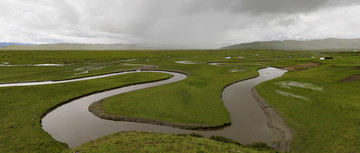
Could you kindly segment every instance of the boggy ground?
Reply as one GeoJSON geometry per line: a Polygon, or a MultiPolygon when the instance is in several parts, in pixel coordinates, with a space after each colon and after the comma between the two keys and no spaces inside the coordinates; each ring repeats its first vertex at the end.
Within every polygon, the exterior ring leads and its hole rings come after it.
{"type": "MultiPolygon", "coordinates": [[[[257,68],[271,66],[282,67],[313,62],[319,62],[311,56],[321,57],[328,53],[296,52],[260,51],[226,51],[211,50],[207,51],[66,51],[47,52],[41,51],[0,51],[0,62],[7,62],[14,65],[27,64],[42,64],[46,63],[57,64],[68,64],[63,67],[0,67],[2,82],[20,82],[36,80],[56,80],[74,77],[74,73],[78,73],[76,69],[86,67],[98,67],[79,75],[84,76],[107,73],[145,65],[158,65],[160,69],[172,69],[185,71],[190,73],[189,78],[180,82],[125,94],[124,97],[133,94],[146,93],[137,99],[131,99],[138,107],[130,106],[126,113],[135,113],[143,109],[145,117],[162,119],[182,123],[201,123],[213,125],[217,125],[229,122],[228,114],[221,101],[221,89],[230,82],[244,78],[255,76],[257,68]],[[197,64],[179,64],[175,61],[193,61],[197,64]],[[231,63],[222,65],[207,65],[212,62],[231,63]],[[170,101],[174,101],[174,106],[165,103],[170,101]],[[35,69],[36,73],[24,73],[35,69]],[[141,104],[142,100],[146,100],[147,104],[141,104]],[[231,59],[224,59],[230,55],[231,59]],[[180,115],[180,120],[175,116],[180,115]]],[[[69,99],[99,90],[104,90],[130,82],[140,82],[144,79],[158,79],[165,76],[135,76],[124,78],[118,77],[63,84],[27,87],[18,87],[0,88],[0,122],[0,152],[58,152],[66,150],[66,146],[54,140],[45,132],[41,130],[40,117],[45,111],[58,104],[69,99]]],[[[278,94],[263,92],[259,89],[260,94],[283,116],[295,134],[291,150],[298,152],[310,145],[307,151],[314,152],[328,151],[328,144],[335,143],[338,148],[349,148],[356,149],[355,141],[345,144],[344,142],[353,140],[359,136],[350,134],[338,132],[330,139],[322,139],[317,143],[313,141],[309,142],[303,137],[316,139],[330,132],[321,132],[322,129],[340,129],[348,128],[355,132],[359,128],[353,124],[346,126],[335,126],[330,123],[325,127],[320,124],[324,120],[317,120],[319,123],[318,130],[314,131],[306,126],[309,122],[299,122],[307,118],[307,114],[298,113],[296,117],[291,116],[292,112],[286,111],[290,106],[283,107],[276,103],[277,99],[272,99],[266,96],[278,94]],[[303,134],[304,129],[311,132],[303,134]],[[315,146],[327,146],[325,147],[312,147],[315,146]],[[340,141],[334,141],[341,137],[340,141]],[[302,128],[298,129],[299,124],[302,128]]],[[[326,73],[325,77],[333,77],[334,71],[352,71],[347,68],[351,65],[355,66],[359,62],[357,54],[341,53],[335,56],[344,56],[331,61],[323,61],[340,69],[323,69],[312,68],[304,71],[294,72],[298,77],[311,78],[305,75],[309,71],[315,69],[321,74],[326,73]]],[[[322,104],[326,109],[330,100],[329,107],[334,107],[352,112],[350,116],[355,117],[358,109],[355,104],[346,100],[356,101],[358,97],[354,94],[352,89],[356,89],[356,82],[351,84],[340,86],[346,88],[348,92],[340,92],[340,97],[345,97],[340,105],[333,105],[331,99],[326,99],[322,104]],[[349,107],[354,104],[356,107],[349,107]]],[[[315,112],[327,111],[331,112],[337,110],[317,109],[311,109],[315,112]]],[[[356,74],[341,73],[342,79],[356,74]]],[[[332,118],[332,124],[336,123],[343,118],[332,118]]],[[[331,88],[333,92],[339,90],[338,88],[331,88]]],[[[335,96],[334,99],[341,99],[335,96]]],[[[324,64],[319,67],[327,66],[324,64]]]]}
{"type": "Polygon", "coordinates": [[[309,63],[301,64],[299,65],[289,66],[282,68],[285,70],[293,70],[291,71],[296,70],[304,70],[314,67],[321,65],[321,63],[319,62],[313,62],[309,63]]]}

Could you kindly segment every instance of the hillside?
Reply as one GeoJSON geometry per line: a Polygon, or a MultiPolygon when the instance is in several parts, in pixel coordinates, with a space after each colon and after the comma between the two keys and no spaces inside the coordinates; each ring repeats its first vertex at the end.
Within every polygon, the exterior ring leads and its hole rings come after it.
{"type": "Polygon", "coordinates": [[[359,50],[360,48],[360,39],[341,39],[327,38],[329,39],[314,40],[298,41],[294,40],[276,41],[255,42],[239,44],[228,46],[221,48],[222,49],[243,49],[264,50],[300,50],[298,51],[305,50],[328,50],[332,51],[343,50],[359,50]]]}
{"type": "Polygon", "coordinates": [[[32,44],[29,44],[20,43],[10,42],[0,42],[0,48],[3,47],[13,45],[17,45],[28,46],[32,44]]]}

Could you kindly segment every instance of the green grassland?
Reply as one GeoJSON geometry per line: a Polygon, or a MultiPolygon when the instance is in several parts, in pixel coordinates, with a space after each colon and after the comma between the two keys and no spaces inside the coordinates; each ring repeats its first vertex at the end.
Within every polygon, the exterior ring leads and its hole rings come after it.
{"type": "MultiPolygon", "coordinates": [[[[51,66],[52,67],[18,66],[0,66],[0,82],[16,82],[33,81],[54,80],[67,79],[120,71],[140,67],[146,65],[157,65],[161,68],[172,68],[187,69],[193,67],[190,65],[180,65],[173,62],[187,60],[198,62],[200,64],[205,64],[209,62],[218,62],[235,63],[246,63],[257,66],[265,65],[269,62],[281,59],[282,60],[303,57],[313,56],[316,53],[304,52],[297,52],[291,53],[293,57],[289,57],[290,55],[283,52],[269,51],[259,51],[255,52],[243,51],[220,51],[216,50],[202,51],[194,51],[182,50],[180,51],[0,51],[0,65],[4,63],[11,65],[47,64],[64,64],[64,66],[57,67],[51,66]],[[85,69],[89,72],[87,73],[76,75],[75,74],[83,72],[85,69]],[[233,58],[229,60],[223,58],[229,56],[233,56],[233,58]],[[238,56],[246,57],[244,58],[238,58],[238,56]]],[[[246,68],[246,65],[242,67],[246,68]]]]}
{"type": "Polygon", "coordinates": [[[286,122],[290,127],[295,135],[291,146],[293,152],[360,152],[360,80],[356,80],[348,82],[340,81],[351,76],[360,75],[360,57],[358,53],[343,53],[335,55],[339,58],[324,61],[321,66],[302,71],[294,71],[286,73],[283,77],[272,80],[261,84],[256,88],[266,101],[273,107],[285,118],[286,122]],[[315,86],[320,88],[317,90],[299,87],[284,88],[277,84],[282,81],[294,81],[304,83],[310,83],[315,86]],[[308,98],[308,100],[289,96],[282,96],[277,93],[279,90],[308,98]]]}
{"type": "MultiPolygon", "coordinates": [[[[359,73],[359,71],[354,71],[360,62],[358,53],[341,53],[337,54],[318,52],[253,51],[239,50],[225,50],[167,51],[162,51],[0,51],[0,63],[6,62],[12,65],[33,64],[66,64],[59,67],[6,66],[0,67],[0,82],[15,82],[49,80],[59,80],[108,73],[130,69],[145,65],[159,65],[158,69],[166,69],[186,71],[190,74],[186,80],[175,83],[132,92],[109,98],[104,104],[106,110],[115,114],[165,120],[181,123],[198,123],[210,125],[219,125],[229,122],[229,116],[221,101],[221,91],[224,86],[234,81],[251,77],[257,76],[257,69],[269,66],[282,67],[313,62],[319,62],[318,58],[322,56],[334,56],[335,60],[323,61],[321,66],[302,71],[290,72],[276,81],[289,77],[292,81],[307,82],[324,87],[324,91],[309,91],[297,88],[283,89],[271,81],[263,84],[257,88],[260,93],[284,118],[295,134],[293,143],[291,147],[294,152],[329,152],[340,150],[344,148],[356,152],[359,136],[359,106],[357,93],[360,81],[348,82],[339,82],[339,80],[359,73]],[[279,90],[307,96],[310,100],[304,103],[300,99],[279,96],[274,90],[279,90]],[[73,75],[80,72],[73,70],[87,66],[89,73],[78,75],[73,75]],[[198,64],[179,64],[174,61],[192,61],[198,64]],[[207,65],[212,62],[224,64],[221,65],[207,65]],[[115,104],[120,106],[111,108],[107,107],[115,104]],[[224,59],[230,55],[231,59],[224,59]],[[121,109],[125,106],[129,109],[121,109]],[[135,96],[139,99],[130,98],[135,96]],[[319,115],[317,119],[314,115],[319,115]]],[[[16,87],[0,88],[0,152],[55,152],[68,151],[66,145],[57,142],[48,134],[41,129],[40,117],[46,110],[66,100],[96,91],[103,90],[128,84],[160,79],[169,76],[162,74],[154,74],[149,75],[141,74],[129,74],[122,76],[62,84],[25,87],[16,87]]],[[[92,149],[99,148],[109,148],[103,143],[99,145],[91,144],[92,149]]],[[[146,143],[149,137],[162,137],[155,134],[151,136],[144,136],[144,140],[137,140],[146,143]]],[[[115,133],[111,139],[118,141],[115,133]]],[[[125,147],[123,143],[121,146],[108,145],[114,147],[125,147]]],[[[194,147],[196,151],[204,148],[194,147]]],[[[169,147],[164,144],[163,149],[169,147]]],[[[99,139],[99,143],[105,139],[99,139]]],[[[149,151],[153,150],[150,146],[149,151]]],[[[164,137],[164,141],[168,139],[164,137]]]]}
{"type": "Polygon", "coordinates": [[[262,153],[274,152],[276,151],[260,148],[256,149],[245,146],[238,145],[233,143],[228,143],[217,141],[197,135],[196,136],[186,135],[182,135],[160,134],[144,132],[120,132],[100,138],[96,140],[88,142],[84,144],[80,147],[78,147],[71,151],[65,151],[68,152],[75,152],[77,151],[85,153],[108,152],[106,153],[125,152],[129,153],[134,152],[152,152],[156,153],[161,152],[181,152],[185,153],[206,152],[211,152],[215,153],[222,152],[240,152],[253,153],[257,152],[262,153]]]}
{"type": "MultiPolygon", "coordinates": [[[[204,64],[200,65],[188,65],[185,67],[185,71],[191,74],[186,80],[168,85],[155,87],[148,90],[143,90],[131,92],[108,98],[103,101],[104,110],[110,113],[122,116],[140,117],[145,118],[158,119],[172,122],[188,124],[202,124],[214,126],[218,126],[230,122],[228,113],[221,100],[221,92],[223,87],[235,80],[255,76],[258,67],[254,67],[248,68],[248,73],[230,73],[227,68],[224,68],[220,66],[211,66],[204,64]],[[132,97],[138,97],[135,99],[132,97]]],[[[177,67],[165,67],[168,69],[178,69],[181,67],[177,67]]]]}
{"type": "Polygon", "coordinates": [[[16,82],[33,81],[56,80],[69,79],[114,72],[122,71],[127,69],[131,69],[144,66],[142,65],[135,64],[128,60],[132,60],[134,56],[130,55],[123,56],[120,54],[116,54],[112,52],[106,53],[106,55],[102,55],[101,52],[83,52],[75,51],[71,52],[57,51],[52,52],[40,51],[33,52],[29,51],[0,51],[0,64],[7,63],[7,65],[17,65],[15,66],[0,66],[0,73],[5,75],[0,75],[0,82],[16,82]],[[65,66],[31,66],[34,64],[62,64],[65,66]]]}
{"type": "Polygon", "coordinates": [[[69,99],[93,92],[140,82],[163,79],[169,77],[169,75],[161,73],[154,73],[146,72],[148,73],[128,74],[93,80],[60,84],[22,87],[12,87],[0,88],[0,138],[0,152],[58,152],[67,148],[67,146],[55,141],[49,134],[42,130],[40,121],[43,113],[53,106],[69,99]]]}
{"type": "MultiPolygon", "coordinates": [[[[116,115],[156,119],[173,122],[187,124],[201,124],[213,126],[219,126],[230,122],[228,113],[221,100],[221,91],[225,86],[234,81],[255,76],[257,75],[257,70],[270,62],[281,58],[288,59],[289,54],[277,55],[281,52],[274,53],[264,52],[253,53],[255,52],[225,52],[213,51],[211,56],[203,53],[201,59],[197,56],[197,51],[187,58],[181,58],[178,60],[189,60],[200,64],[184,64],[164,63],[159,63],[161,68],[168,69],[183,70],[191,74],[186,80],[168,85],[156,87],[146,90],[142,90],[123,94],[105,99],[102,104],[105,111],[116,115]],[[217,58],[219,62],[226,62],[231,65],[216,66],[207,64],[209,61],[214,62],[217,58]],[[232,56],[233,58],[229,60],[223,60],[227,56],[232,56]],[[240,70],[237,72],[230,72],[233,70],[240,70]],[[166,96],[153,96],[155,95],[168,95],[166,96]],[[247,62],[247,66],[242,64],[247,62]],[[213,56],[219,54],[221,56],[213,56]],[[133,97],[137,97],[135,100],[133,97]]],[[[294,53],[292,56],[304,57],[306,53],[294,53]]]]}

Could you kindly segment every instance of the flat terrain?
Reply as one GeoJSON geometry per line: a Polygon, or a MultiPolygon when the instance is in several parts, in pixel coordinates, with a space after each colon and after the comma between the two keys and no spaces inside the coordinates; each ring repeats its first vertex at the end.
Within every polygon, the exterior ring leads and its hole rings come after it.
{"type": "MultiPolygon", "coordinates": [[[[281,114],[294,133],[294,139],[291,146],[293,152],[359,152],[360,134],[359,90],[360,84],[359,80],[341,81],[359,75],[359,53],[288,52],[283,51],[209,50],[198,50],[196,51],[0,51],[0,82],[17,82],[67,79],[121,71],[156,64],[158,69],[180,70],[190,73],[188,79],[175,83],[137,91],[109,98],[104,104],[104,108],[111,113],[128,116],[142,117],[182,123],[195,123],[211,125],[219,125],[230,122],[228,114],[221,101],[221,91],[224,86],[234,81],[256,76],[259,68],[268,66],[285,67],[309,63],[322,62],[318,66],[306,69],[302,67],[296,68],[281,78],[261,84],[257,89],[267,102],[281,114]],[[336,58],[332,60],[318,61],[319,57],[330,56],[336,58]],[[62,66],[33,66],[36,64],[65,64],[62,66]]],[[[52,107],[69,99],[97,91],[145,81],[162,79],[170,76],[162,74],[148,73],[150,74],[132,74],[107,78],[62,84],[25,87],[14,87],[0,88],[0,152],[55,152],[68,151],[67,146],[54,140],[47,133],[42,130],[40,121],[42,114],[52,107]]],[[[106,142],[99,145],[90,147],[106,148],[106,142]]],[[[163,137],[156,134],[152,134],[145,137],[163,137]]],[[[114,134],[111,139],[119,139],[114,134]]],[[[106,140],[100,138],[99,143],[106,140]]]]}
{"type": "Polygon", "coordinates": [[[353,53],[345,53],[335,55],[342,57],[334,60],[326,60],[319,66],[305,70],[299,71],[293,71],[286,73],[283,77],[266,82],[260,85],[256,88],[266,101],[282,115],[294,133],[294,138],[291,146],[293,152],[360,152],[360,96],[359,92],[360,88],[360,79],[346,79],[360,74],[360,67],[359,69],[360,59],[359,54],[353,53]]]}
{"type": "Polygon", "coordinates": [[[0,122],[1,120],[0,129],[0,152],[59,152],[68,147],[65,145],[55,141],[49,134],[42,130],[40,121],[43,113],[44,113],[53,106],[69,99],[93,92],[140,82],[163,79],[169,77],[167,74],[153,73],[142,73],[140,74],[129,74],[100,79],[77,82],[60,84],[22,87],[12,87],[0,88],[0,122]]]}

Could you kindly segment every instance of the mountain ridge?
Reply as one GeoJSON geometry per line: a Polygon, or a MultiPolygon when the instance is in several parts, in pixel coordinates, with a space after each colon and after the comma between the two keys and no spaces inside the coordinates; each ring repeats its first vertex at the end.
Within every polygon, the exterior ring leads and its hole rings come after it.
{"type": "Polygon", "coordinates": [[[246,43],[237,44],[224,47],[220,48],[221,49],[240,49],[261,50],[299,50],[297,51],[306,50],[356,50],[360,49],[360,39],[345,39],[329,38],[325,38],[327,39],[305,40],[285,40],[265,41],[261,41],[246,43]]]}
{"type": "Polygon", "coordinates": [[[0,48],[3,47],[13,45],[15,45],[28,46],[33,44],[20,43],[14,42],[0,42],[0,48]]]}
{"type": "MultiPolygon", "coordinates": [[[[237,44],[223,47],[218,49],[234,50],[236,49],[257,50],[276,50],[299,51],[309,50],[328,51],[349,51],[360,50],[360,38],[354,39],[345,39],[329,38],[324,39],[308,40],[284,40],[264,41],[260,41],[245,43],[237,44]]],[[[122,44],[118,43],[114,44],[103,44],[67,43],[45,44],[30,44],[11,42],[0,42],[0,50],[161,50],[178,49],[173,47],[164,47],[160,45],[148,44],[122,44]]]]}

